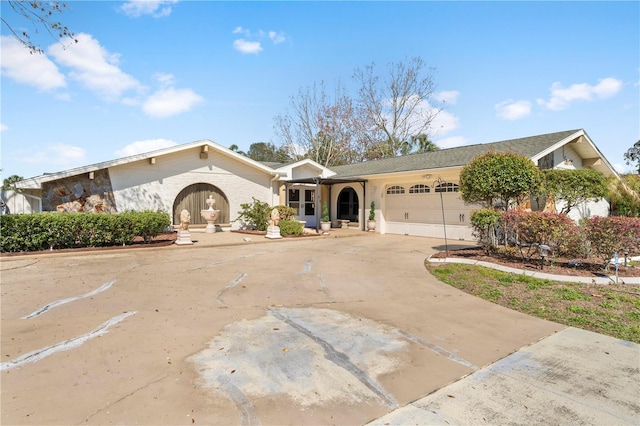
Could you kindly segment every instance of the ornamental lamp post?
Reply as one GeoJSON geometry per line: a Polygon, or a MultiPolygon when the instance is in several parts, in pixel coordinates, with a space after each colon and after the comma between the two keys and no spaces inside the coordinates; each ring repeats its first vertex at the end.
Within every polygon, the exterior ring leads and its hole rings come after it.
{"type": "Polygon", "coordinates": [[[538,246],[539,248],[541,259],[541,268],[543,271],[544,267],[544,264],[545,260],[549,253],[550,249],[551,248],[547,245],[542,244],[538,246]]]}

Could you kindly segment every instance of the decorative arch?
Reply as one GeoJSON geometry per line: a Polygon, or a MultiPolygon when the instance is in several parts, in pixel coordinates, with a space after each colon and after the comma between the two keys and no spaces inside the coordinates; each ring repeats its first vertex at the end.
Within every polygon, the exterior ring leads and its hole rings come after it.
{"type": "Polygon", "coordinates": [[[180,212],[184,209],[188,210],[191,216],[191,224],[206,224],[206,221],[201,217],[200,210],[207,209],[206,199],[212,194],[215,201],[214,209],[221,210],[215,223],[220,224],[225,224],[229,223],[230,217],[228,200],[225,194],[218,188],[212,184],[202,183],[196,183],[186,187],[177,195],[173,205],[173,218],[174,224],[180,224],[180,212]]]}
{"type": "Polygon", "coordinates": [[[342,189],[338,196],[337,203],[337,219],[348,220],[352,222],[359,222],[359,200],[356,191],[351,187],[347,187],[342,189]]]}

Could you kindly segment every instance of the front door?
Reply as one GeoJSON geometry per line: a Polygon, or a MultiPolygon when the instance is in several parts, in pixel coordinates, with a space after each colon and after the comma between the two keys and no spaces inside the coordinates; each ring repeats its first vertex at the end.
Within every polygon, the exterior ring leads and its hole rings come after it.
{"type": "Polygon", "coordinates": [[[343,189],[340,193],[338,197],[338,211],[337,218],[339,219],[348,220],[352,222],[359,222],[359,202],[357,194],[355,190],[351,186],[343,189]]]}
{"type": "Polygon", "coordinates": [[[303,187],[291,188],[288,191],[288,205],[296,210],[296,219],[305,222],[304,226],[312,228],[316,227],[315,197],[316,197],[315,190],[303,187]]]}

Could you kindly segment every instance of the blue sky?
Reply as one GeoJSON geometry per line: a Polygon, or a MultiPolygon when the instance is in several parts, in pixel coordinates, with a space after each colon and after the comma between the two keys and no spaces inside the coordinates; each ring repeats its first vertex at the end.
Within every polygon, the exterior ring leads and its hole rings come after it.
{"type": "MultiPolygon", "coordinates": [[[[227,147],[234,144],[246,151],[253,142],[281,142],[274,138],[274,117],[287,111],[290,97],[303,87],[324,81],[331,87],[339,81],[353,89],[353,70],[373,62],[379,67],[417,55],[433,68],[438,100],[446,100],[446,110],[440,115],[432,139],[442,148],[503,140],[583,127],[607,158],[621,172],[633,170],[624,164],[623,155],[640,137],[640,2],[326,2],[72,1],[59,19],[78,35],[79,43],[64,48],[41,32],[34,36],[46,52],[42,55],[31,55],[11,38],[6,27],[2,26],[0,127],[2,179],[14,174],[29,177],[206,138],[227,147]]],[[[11,19],[6,2],[2,2],[2,16],[11,19]]],[[[26,24],[15,18],[15,26],[20,28],[26,24]]]]}

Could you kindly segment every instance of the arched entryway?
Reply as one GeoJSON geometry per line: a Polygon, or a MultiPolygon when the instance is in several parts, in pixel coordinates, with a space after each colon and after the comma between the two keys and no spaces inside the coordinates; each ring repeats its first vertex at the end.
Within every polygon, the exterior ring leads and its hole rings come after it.
{"type": "Polygon", "coordinates": [[[347,187],[341,190],[338,196],[337,215],[337,219],[348,220],[352,222],[359,222],[359,202],[357,194],[355,190],[351,187],[347,187]]]}
{"type": "Polygon", "coordinates": [[[205,183],[197,183],[184,188],[177,196],[173,205],[173,220],[176,225],[180,223],[180,212],[185,208],[191,214],[191,224],[206,224],[206,221],[202,219],[200,211],[208,208],[206,201],[211,194],[215,200],[214,209],[220,210],[219,215],[215,222],[217,224],[229,224],[229,204],[227,198],[221,190],[213,185],[205,183]]]}

